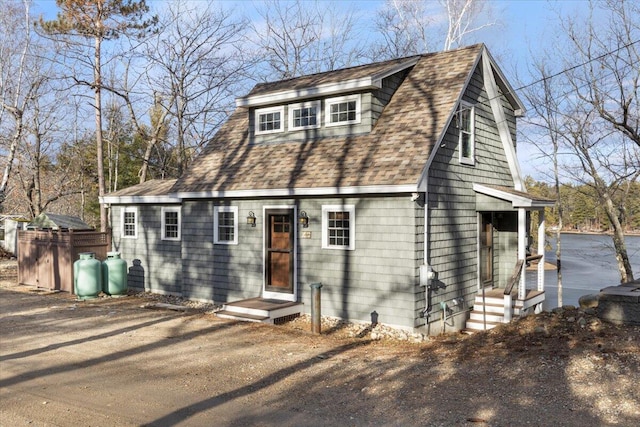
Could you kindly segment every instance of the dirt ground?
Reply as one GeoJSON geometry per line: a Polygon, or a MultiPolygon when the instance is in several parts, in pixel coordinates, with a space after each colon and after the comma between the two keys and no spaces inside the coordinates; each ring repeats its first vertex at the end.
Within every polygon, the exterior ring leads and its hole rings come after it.
{"type": "Polygon", "coordinates": [[[640,327],[617,327],[578,310],[532,316],[483,334],[450,335],[419,343],[389,340],[373,340],[365,333],[353,338],[341,327],[326,329],[321,336],[311,334],[304,319],[280,326],[243,323],[222,320],[197,307],[184,311],[142,308],[156,297],[143,295],[78,302],[69,294],[44,292],[16,284],[14,275],[0,265],[0,426],[372,426],[633,426],[640,425],[640,327]]]}

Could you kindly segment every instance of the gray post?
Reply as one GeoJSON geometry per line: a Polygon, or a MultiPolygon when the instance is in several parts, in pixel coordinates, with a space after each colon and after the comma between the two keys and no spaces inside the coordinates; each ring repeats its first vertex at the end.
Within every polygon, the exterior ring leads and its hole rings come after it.
{"type": "Polygon", "coordinates": [[[322,283],[310,283],[311,291],[311,329],[312,333],[321,334],[321,293],[322,283]]]}

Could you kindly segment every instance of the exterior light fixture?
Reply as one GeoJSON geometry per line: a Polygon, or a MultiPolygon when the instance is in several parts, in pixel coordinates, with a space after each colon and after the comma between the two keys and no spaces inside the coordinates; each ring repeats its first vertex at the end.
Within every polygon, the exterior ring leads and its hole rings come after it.
{"type": "Polygon", "coordinates": [[[301,211],[299,215],[299,222],[303,228],[308,228],[309,224],[309,217],[308,217],[306,212],[305,211],[301,211]]]}
{"type": "Polygon", "coordinates": [[[256,219],[255,215],[253,211],[250,211],[247,217],[247,224],[251,225],[251,227],[256,227],[256,219]]]}

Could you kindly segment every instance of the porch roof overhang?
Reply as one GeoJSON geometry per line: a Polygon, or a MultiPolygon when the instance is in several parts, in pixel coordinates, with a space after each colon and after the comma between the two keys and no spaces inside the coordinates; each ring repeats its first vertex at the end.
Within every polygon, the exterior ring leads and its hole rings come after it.
{"type": "Polygon", "coordinates": [[[514,209],[523,208],[530,210],[540,210],[548,207],[552,207],[555,205],[555,201],[550,199],[533,196],[527,193],[516,190],[508,187],[500,186],[492,186],[473,183],[473,189],[476,193],[480,194],[503,201],[510,202],[514,209]]]}

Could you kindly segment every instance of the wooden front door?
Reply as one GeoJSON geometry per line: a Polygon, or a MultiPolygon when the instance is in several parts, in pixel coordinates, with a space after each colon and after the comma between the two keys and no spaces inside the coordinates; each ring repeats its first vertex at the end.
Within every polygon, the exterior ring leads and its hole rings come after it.
{"type": "Polygon", "coordinates": [[[267,210],[265,214],[266,221],[265,252],[265,275],[265,291],[286,294],[294,294],[294,209],[274,209],[272,210],[267,210]]]}

